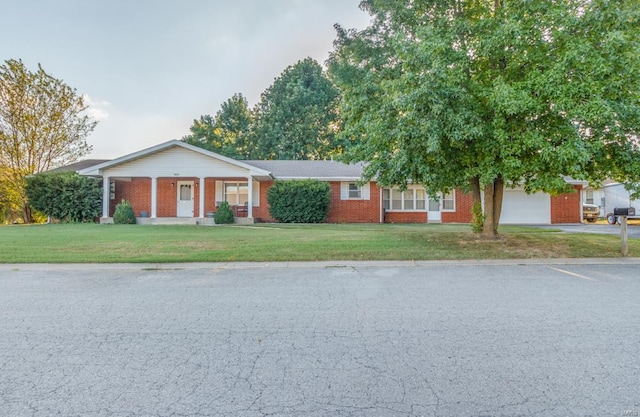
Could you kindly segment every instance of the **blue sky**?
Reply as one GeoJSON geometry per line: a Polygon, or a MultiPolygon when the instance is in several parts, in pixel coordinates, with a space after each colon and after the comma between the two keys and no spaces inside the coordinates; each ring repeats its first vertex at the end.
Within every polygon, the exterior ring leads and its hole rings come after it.
{"type": "Polygon", "coordinates": [[[91,113],[100,123],[88,139],[94,150],[88,157],[113,158],[188,134],[192,121],[203,114],[215,114],[222,103],[236,93],[244,94],[252,107],[259,100],[260,95],[287,66],[309,56],[323,64],[332,48],[335,32],[333,26],[336,22],[347,28],[365,28],[371,18],[358,8],[359,0],[68,0],[24,0],[7,2],[2,7],[3,34],[0,42],[0,60],[21,59],[29,69],[36,70],[39,62],[49,74],[61,79],[87,97],[91,113]]]}

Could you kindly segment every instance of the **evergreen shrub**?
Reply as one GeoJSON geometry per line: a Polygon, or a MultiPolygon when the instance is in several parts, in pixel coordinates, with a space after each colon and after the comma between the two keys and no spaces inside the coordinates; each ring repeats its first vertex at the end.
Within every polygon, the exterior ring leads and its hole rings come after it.
{"type": "Polygon", "coordinates": [[[275,181],[272,187],[269,188],[267,198],[269,205],[269,211],[272,218],[284,223],[320,223],[325,221],[330,207],[330,187],[329,183],[322,181],[309,179],[303,180],[275,181]]]}
{"type": "Polygon", "coordinates": [[[214,216],[214,220],[215,224],[230,224],[234,223],[234,218],[232,210],[227,201],[223,201],[218,208],[214,216]]]}
{"type": "Polygon", "coordinates": [[[120,203],[116,205],[115,211],[113,219],[114,224],[135,224],[136,222],[135,214],[131,205],[128,201],[123,199],[120,203]]]}

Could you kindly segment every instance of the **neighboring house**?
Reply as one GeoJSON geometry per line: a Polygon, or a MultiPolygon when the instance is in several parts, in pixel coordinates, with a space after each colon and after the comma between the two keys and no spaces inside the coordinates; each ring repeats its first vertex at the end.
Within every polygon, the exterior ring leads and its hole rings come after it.
{"type": "Polygon", "coordinates": [[[582,191],[582,204],[599,206],[599,213],[598,217],[603,218],[606,216],[605,201],[606,200],[604,188],[595,188],[590,186],[586,186],[582,191]]]}
{"type": "MultiPolygon", "coordinates": [[[[245,222],[271,222],[266,193],[275,180],[286,180],[311,178],[329,182],[331,187],[331,204],[327,221],[337,223],[379,223],[388,222],[411,223],[468,223],[471,219],[471,196],[458,190],[450,194],[430,197],[422,186],[412,184],[404,191],[394,188],[381,188],[373,181],[358,185],[362,172],[362,164],[349,165],[332,161],[285,161],[281,160],[239,161],[179,141],[173,140],[110,161],[106,161],[78,170],[81,175],[101,177],[104,187],[102,223],[111,223],[116,204],[125,199],[131,202],[136,215],[142,217],[146,223],[163,223],[175,221],[207,223],[221,201],[227,201],[234,209],[236,217],[245,222]]],[[[546,193],[526,194],[523,189],[505,189],[501,224],[534,224],[577,223],[581,222],[581,203],[580,192],[552,196],[546,193]]],[[[584,187],[584,183],[574,183],[574,187],[578,192],[584,187]]]]}

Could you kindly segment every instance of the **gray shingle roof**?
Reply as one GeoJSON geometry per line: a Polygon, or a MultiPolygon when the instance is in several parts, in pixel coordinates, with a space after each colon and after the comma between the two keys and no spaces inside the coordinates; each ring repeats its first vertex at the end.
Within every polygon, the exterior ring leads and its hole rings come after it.
{"type": "Polygon", "coordinates": [[[320,178],[324,179],[331,178],[348,178],[359,179],[362,174],[362,164],[346,164],[335,161],[295,160],[248,160],[243,162],[261,169],[271,172],[273,177],[282,179],[293,178],[320,178]]]}
{"type": "Polygon", "coordinates": [[[82,160],[75,163],[52,169],[46,172],[54,173],[57,172],[77,172],[83,169],[109,161],[108,159],[88,159],[86,160],[82,160]]]}

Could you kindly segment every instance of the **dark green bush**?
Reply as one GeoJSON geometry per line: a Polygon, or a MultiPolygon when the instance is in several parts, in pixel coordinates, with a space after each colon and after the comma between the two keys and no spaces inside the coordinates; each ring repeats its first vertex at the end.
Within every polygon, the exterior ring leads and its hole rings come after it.
{"type": "Polygon", "coordinates": [[[317,223],[324,222],[328,214],[330,203],[330,187],[329,183],[310,179],[305,180],[277,181],[269,188],[267,198],[270,206],[269,211],[272,218],[284,223],[317,223]]]}
{"type": "Polygon", "coordinates": [[[63,222],[91,222],[101,215],[102,201],[102,190],[100,182],[93,178],[80,175],[74,172],[62,172],[60,173],[41,173],[27,177],[25,191],[31,208],[45,215],[63,222]]]}
{"type": "Polygon", "coordinates": [[[476,202],[472,208],[472,220],[471,225],[474,232],[478,233],[482,232],[484,225],[484,216],[481,202],[476,202]]]}
{"type": "Polygon", "coordinates": [[[234,223],[234,218],[232,210],[227,201],[225,201],[220,204],[214,216],[214,220],[215,224],[230,224],[234,223]]]}
{"type": "Polygon", "coordinates": [[[116,205],[115,212],[113,218],[114,224],[136,224],[136,218],[133,209],[131,205],[128,201],[123,199],[120,203],[116,205]]]}

